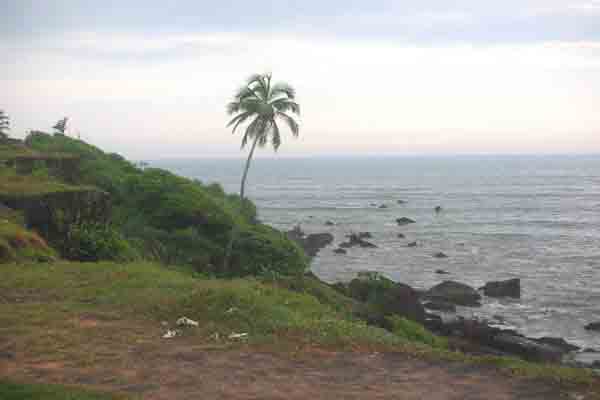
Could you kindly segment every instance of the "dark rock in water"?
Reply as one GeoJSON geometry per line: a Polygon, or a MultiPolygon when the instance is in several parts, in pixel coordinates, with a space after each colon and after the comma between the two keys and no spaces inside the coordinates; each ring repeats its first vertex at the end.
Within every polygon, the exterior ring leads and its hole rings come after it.
{"type": "Polygon", "coordinates": [[[397,236],[397,238],[403,239],[406,238],[405,234],[401,233],[398,233],[397,236]]]}
{"type": "Polygon", "coordinates": [[[437,274],[450,274],[450,273],[446,271],[441,269],[438,269],[434,272],[437,274]]]}
{"type": "Polygon", "coordinates": [[[417,242],[415,241],[413,242],[411,242],[406,245],[409,247],[417,247],[417,242]]]}
{"type": "Polygon", "coordinates": [[[445,253],[441,252],[438,252],[434,254],[434,257],[437,258],[441,259],[444,258],[448,258],[448,257],[445,253]]]}
{"type": "Polygon", "coordinates": [[[388,208],[388,206],[384,204],[382,204],[377,207],[380,209],[384,209],[388,208]]]}
{"type": "Polygon", "coordinates": [[[406,204],[406,201],[404,200],[397,200],[397,204],[402,204],[400,205],[405,204],[406,204]]]}
{"type": "Polygon", "coordinates": [[[415,223],[417,222],[407,217],[403,217],[401,218],[397,218],[396,221],[398,225],[403,226],[401,225],[406,225],[415,223]]]}
{"type": "Polygon", "coordinates": [[[458,282],[450,281],[445,281],[426,291],[426,298],[431,300],[442,301],[464,306],[480,306],[481,295],[473,288],[467,285],[458,282]]]}
{"type": "Polygon", "coordinates": [[[326,221],[325,224],[327,226],[333,226],[336,224],[332,221],[326,221]]]}
{"type": "Polygon", "coordinates": [[[369,232],[360,232],[359,231],[358,236],[361,239],[365,239],[372,238],[372,234],[369,232]]]}
{"type": "Polygon", "coordinates": [[[370,206],[373,207],[377,207],[377,203],[370,203],[370,206]]]}
{"type": "Polygon", "coordinates": [[[560,349],[565,352],[578,351],[580,347],[569,343],[562,338],[548,337],[544,337],[537,339],[532,339],[539,343],[549,345],[560,349]]]}
{"type": "Polygon", "coordinates": [[[336,248],[333,252],[336,254],[347,254],[347,251],[345,249],[341,248],[336,248]]]}
{"type": "Polygon", "coordinates": [[[426,309],[428,309],[437,311],[452,312],[456,312],[456,306],[453,304],[441,301],[431,301],[423,304],[426,309]]]}
{"type": "Polygon", "coordinates": [[[303,248],[305,252],[309,257],[313,257],[323,248],[327,246],[333,242],[334,238],[332,234],[328,233],[321,233],[305,235],[299,227],[300,226],[296,226],[295,228],[287,232],[287,237],[292,240],[296,242],[303,248]]]}
{"type": "Polygon", "coordinates": [[[520,279],[516,278],[503,281],[496,281],[488,282],[479,290],[483,290],[484,294],[489,297],[505,297],[520,298],[521,292],[520,279]]]}
{"type": "Polygon", "coordinates": [[[363,237],[370,237],[370,232],[362,232],[358,234],[352,233],[346,237],[350,238],[348,242],[344,242],[339,245],[340,248],[360,247],[363,248],[376,248],[378,247],[374,244],[364,240],[363,237]]]}
{"type": "Polygon", "coordinates": [[[436,213],[440,213],[442,211],[442,207],[440,206],[436,206],[434,210],[435,210],[436,213]]]}
{"type": "Polygon", "coordinates": [[[587,330],[596,331],[600,332],[600,321],[598,322],[594,322],[586,325],[585,328],[587,330]]]}

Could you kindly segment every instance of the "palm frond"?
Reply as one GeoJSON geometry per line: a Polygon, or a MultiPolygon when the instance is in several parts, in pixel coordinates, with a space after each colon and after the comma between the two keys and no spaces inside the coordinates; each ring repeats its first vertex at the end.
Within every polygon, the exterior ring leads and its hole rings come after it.
{"type": "Polygon", "coordinates": [[[292,100],[295,99],[295,89],[290,85],[286,83],[282,82],[277,82],[279,83],[274,84],[272,88],[270,93],[271,97],[275,97],[279,95],[283,95],[287,97],[292,100]]]}
{"type": "Polygon", "coordinates": [[[297,121],[292,117],[282,112],[277,112],[276,115],[284,121],[288,126],[292,133],[295,138],[299,135],[299,125],[297,121]]]}
{"type": "Polygon", "coordinates": [[[272,124],[271,135],[271,140],[274,150],[277,151],[281,144],[281,137],[279,128],[276,121],[273,120],[271,124],[272,124]]]}
{"type": "Polygon", "coordinates": [[[235,117],[229,122],[228,127],[232,125],[233,124],[235,124],[232,129],[232,133],[235,133],[239,125],[243,123],[255,113],[250,112],[246,112],[241,114],[240,114],[235,117]]]}
{"type": "Polygon", "coordinates": [[[291,111],[295,114],[300,115],[300,107],[298,103],[291,101],[287,98],[278,98],[269,104],[278,111],[283,112],[291,111]]]}
{"type": "Polygon", "coordinates": [[[245,146],[250,138],[254,138],[256,134],[257,127],[261,120],[259,116],[257,116],[247,127],[243,137],[242,139],[241,148],[245,147],[245,146]]]}

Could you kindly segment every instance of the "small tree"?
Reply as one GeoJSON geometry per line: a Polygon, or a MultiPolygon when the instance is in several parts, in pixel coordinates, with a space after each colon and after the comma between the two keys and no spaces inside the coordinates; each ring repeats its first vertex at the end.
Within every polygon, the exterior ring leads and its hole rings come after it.
{"type": "Polygon", "coordinates": [[[5,139],[8,137],[8,133],[7,133],[10,129],[10,121],[8,115],[2,110],[0,110],[0,139],[5,139]]]}
{"type": "Polygon", "coordinates": [[[58,121],[53,127],[53,128],[56,132],[55,133],[64,135],[66,131],[67,127],[67,125],[68,117],[64,117],[64,118],[58,121]]]}

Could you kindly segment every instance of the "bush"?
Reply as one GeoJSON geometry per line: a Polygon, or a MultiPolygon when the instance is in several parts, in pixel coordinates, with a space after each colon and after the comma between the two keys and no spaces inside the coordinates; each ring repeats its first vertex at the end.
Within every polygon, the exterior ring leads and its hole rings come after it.
{"type": "Polygon", "coordinates": [[[122,262],[126,261],[130,261],[136,258],[135,252],[128,242],[123,238],[119,232],[109,225],[94,223],[84,223],[72,226],[68,234],[68,239],[64,245],[63,252],[68,259],[83,261],[90,261],[109,260],[122,262]]]}

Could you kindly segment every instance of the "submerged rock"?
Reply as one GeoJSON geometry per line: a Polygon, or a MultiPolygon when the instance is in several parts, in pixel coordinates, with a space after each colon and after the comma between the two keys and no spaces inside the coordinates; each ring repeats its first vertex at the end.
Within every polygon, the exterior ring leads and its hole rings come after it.
{"type": "Polygon", "coordinates": [[[388,207],[387,205],[383,204],[382,204],[377,207],[380,209],[387,209],[388,207]]]}
{"type": "Polygon", "coordinates": [[[448,257],[445,253],[441,252],[438,252],[434,254],[434,257],[440,259],[444,258],[448,258],[448,257]]]}
{"type": "Polygon", "coordinates": [[[336,254],[347,254],[347,251],[345,249],[341,248],[336,248],[336,249],[332,251],[336,254]]]}
{"type": "Polygon", "coordinates": [[[416,223],[416,221],[406,217],[402,217],[396,219],[397,224],[401,226],[404,225],[406,225],[416,223]]]}
{"type": "Polygon", "coordinates": [[[397,204],[404,205],[402,204],[406,204],[406,201],[404,200],[397,200],[397,204]]]}
{"type": "Polygon", "coordinates": [[[434,272],[437,274],[449,274],[451,273],[442,269],[438,269],[434,272]]]}
{"type": "Polygon", "coordinates": [[[406,238],[405,234],[401,233],[398,233],[397,236],[397,238],[403,239],[406,238]]]}
{"type": "Polygon", "coordinates": [[[486,296],[491,297],[505,297],[520,298],[521,294],[520,279],[516,278],[503,281],[495,281],[487,282],[481,289],[486,296]]]}
{"type": "Polygon", "coordinates": [[[464,306],[480,306],[481,295],[473,288],[465,284],[453,281],[445,281],[428,290],[425,295],[427,299],[446,302],[464,306]]]}
{"type": "Polygon", "coordinates": [[[584,328],[587,330],[600,332],[600,320],[599,322],[595,322],[587,324],[584,328]]]}
{"type": "Polygon", "coordinates": [[[406,245],[409,247],[417,247],[417,242],[415,241],[411,242],[406,245]]]}
{"type": "Polygon", "coordinates": [[[333,226],[336,224],[332,221],[329,221],[329,220],[325,222],[325,225],[328,226],[333,226]]]}
{"type": "Polygon", "coordinates": [[[434,209],[434,210],[436,213],[440,213],[442,211],[442,207],[440,206],[436,206],[434,209]]]}

